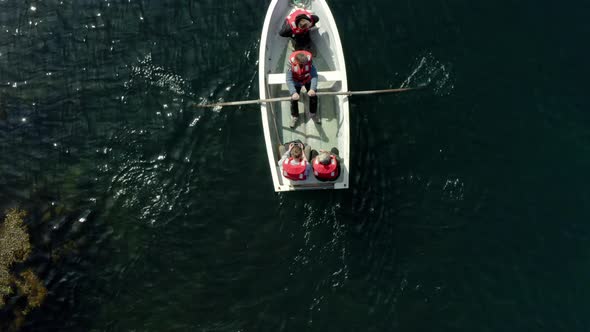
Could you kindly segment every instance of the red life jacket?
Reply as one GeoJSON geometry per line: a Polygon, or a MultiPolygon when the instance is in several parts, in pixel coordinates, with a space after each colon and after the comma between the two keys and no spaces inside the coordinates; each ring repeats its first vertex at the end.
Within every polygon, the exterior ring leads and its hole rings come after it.
{"type": "Polygon", "coordinates": [[[302,84],[308,83],[312,79],[311,75],[312,59],[312,55],[309,51],[301,50],[300,51],[296,51],[290,54],[289,61],[291,65],[292,76],[293,80],[298,82],[302,84]],[[305,54],[308,60],[307,64],[301,66],[296,60],[296,56],[301,53],[305,54]]]}
{"type": "Polygon", "coordinates": [[[307,161],[301,160],[300,165],[292,165],[291,162],[294,158],[290,157],[285,160],[283,164],[283,176],[289,179],[297,181],[302,180],[306,180],[306,176],[305,172],[307,165],[307,161]]]}
{"type": "Polygon", "coordinates": [[[301,34],[305,33],[309,31],[309,29],[301,29],[297,26],[296,22],[298,16],[303,15],[311,22],[313,27],[314,21],[311,12],[303,9],[297,9],[294,11],[286,17],[286,21],[287,23],[290,27],[294,35],[295,34],[301,34]]]}
{"type": "Polygon", "coordinates": [[[325,165],[319,162],[317,158],[313,161],[313,169],[315,177],[319,180],[324,181],[333,181],[337,179],[339,175],[338,161],[334,155],[331,155],[331,161],[329,165],[325,165]]]}

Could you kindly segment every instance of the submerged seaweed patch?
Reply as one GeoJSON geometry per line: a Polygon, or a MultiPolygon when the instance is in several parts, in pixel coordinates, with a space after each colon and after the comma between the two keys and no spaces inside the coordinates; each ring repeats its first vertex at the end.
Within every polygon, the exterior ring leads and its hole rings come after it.
{"type": "Polygon", "coordinates": [[[31,253],[30,237],[24,221],[27,212],[16,209],[12,209],[7,212],[4,220],[0,225],[0,310],[7,310],[11,311],[13,318],[12,322],[5,321],[0,324],[0,329],[18,330],[23,323],[25,317],[32,309],[40,307],[44,300],[47,294],[47,290],[44,284],[32,270],[28,269],[18,274],[13,272],[14,265],[20,263],[25,262],[29,257],[31,253]],[[26,301],[18,301],[12,306],[7,307],[7,299],[13,296],[26,298],[26,301]]]}
{"type": "Polygon", "coordinates": [[[47,294],[47,290],[41,280],[31,270],[27,270],[19,274],[20,278],[16,280],[16,284],[21,294],[26,295],[27,299],[27,307],[22,311],[26,315],[31,309],[39,307],[43,302],[47,294]]]}
{"type": "Polygon", "coordinates": [[[29,235],[22,219],[26,216],[26,212],[16,209],[12,209],[8,211],[4,220],[0,225],[0,310],[5,304],[5,297],[12,292],[12,285],[14,282],[14,277],[10,272],[10,268],[14,263],[23,262],[29,257],[31,249],[29,235]]]}

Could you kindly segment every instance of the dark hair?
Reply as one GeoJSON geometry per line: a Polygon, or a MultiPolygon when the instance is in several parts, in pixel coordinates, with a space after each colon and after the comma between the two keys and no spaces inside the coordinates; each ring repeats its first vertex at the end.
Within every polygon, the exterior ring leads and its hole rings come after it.
{"type": "Polygon", "coordinates": [[[297,159],[301,158],[302,156],[302,151],[300,146],[299,148],[298,144],[291,149],[291,157],[297,159]]]}
{"type": "Polygon", "coordinates": [[[330,164],[331,162],[331,157],[330,153],[326,152],[321,152],[317,157],[318,160],[321,164],[326,165],[330,164]]]}
{"type": "Polygon", "coordinates": [[[308,62],[308,58],[304,53],[300,53],[296,55],[296,61],[300,64],[306,64],[308,62]]]}
{"type": "Polygon", "coordinates": [[[310,20],[307,15],[303,14],[301,14],[296,17],[296,25],[300,25],[298,24],[303,20],[309,21],[311,25],[312,24],[313,26],[313,19],[310,20]]]}

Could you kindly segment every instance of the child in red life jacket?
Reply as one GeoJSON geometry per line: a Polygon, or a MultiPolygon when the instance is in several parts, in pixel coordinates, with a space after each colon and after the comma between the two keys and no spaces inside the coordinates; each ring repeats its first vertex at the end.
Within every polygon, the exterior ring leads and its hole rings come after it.
{"type": "Polygon", "coordinates": [[[320,124],[320,119],[317,115],[317,99],[316,92],[318,80],[318,76],[316,68],[312,65],[312,54],[307,51],[294,51],[289,58],[289,66],[286,73],[286,81],[291,97],[291,117],[290,128],[296,128],[299,117],[299,111],[298,106],[299,94],[302,87],[305,86],[310,102],[309,108],[310,116],[316,123],[320,124]]]}
{"type": "Polygon", "coordinates": [[[319,154],[314,149],[311,154],[312,156],[312,167],[314,175],[318,181],[335,181],[339,177],[341,168],[340,167],[340,160],[338,155],[339,153],[338,149],[334,147],[330,152],[321,149],[319,154]]]}
{"type": "Polygon", "coordinates": [[[307,155],[309,154],[311,149],[308,145],[303,150],[303,144],[293,142],[289,144],[289,149],[285,152],[285,148],[282,144],[279,148],[279,152],[283,155],[278,163],[284,177],[294,181],[306,180],[311,168],[307,155]]]}
{"type": "Polygon", "coordinates": [[[313,15],[310,11],[303,9],[297,9],[287,16],[281,29],[279,35],[283,37],[288,37],[292,38],[295,50],[311,50],[311,41],[309,33],[310,29],[314,27],[319,20],[318,15],[313,15]]]}

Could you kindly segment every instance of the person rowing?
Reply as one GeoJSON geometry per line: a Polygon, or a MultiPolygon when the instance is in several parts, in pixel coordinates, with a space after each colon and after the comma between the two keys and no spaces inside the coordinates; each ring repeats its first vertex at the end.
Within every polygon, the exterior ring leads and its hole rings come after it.
{"type": "Polygon", "coordinates": [[[320,124],[320,119],[317,115],[317,110],[318,98],[316,94],[318,79],[318,74],[316,69],[312,62],[312,55],[309,51],[300,50],[292,53],[289,58],[289,65],[286,72],[286,80],[287,86],[291,95],[291,115],[290,128],[296,128],[299,118],[299,108],[298,104],[301,88],[305,86],[309,99],[309,110],[311,119],[316,123],[320,124]]]}

